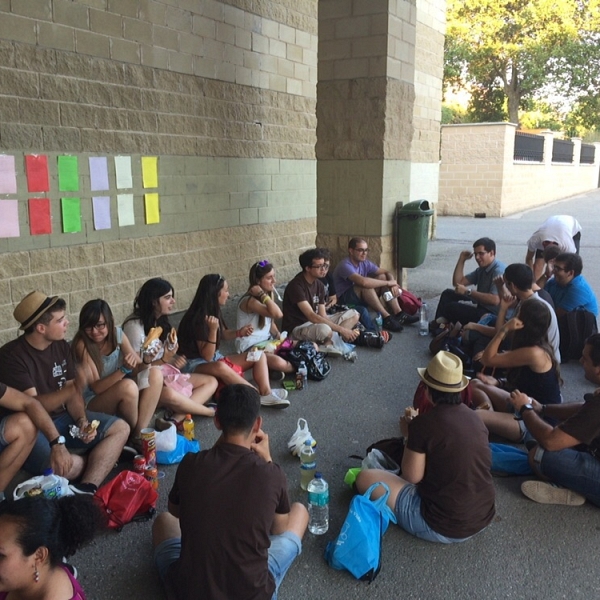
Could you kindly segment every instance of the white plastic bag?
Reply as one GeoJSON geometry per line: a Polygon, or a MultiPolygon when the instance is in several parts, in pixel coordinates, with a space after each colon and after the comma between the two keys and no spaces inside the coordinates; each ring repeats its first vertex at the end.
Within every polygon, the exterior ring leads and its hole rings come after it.
{"type": "Polygon", "coordinates": [[[317,445],[316,444],[309,430],[307,421],[303,418],[299,418],[297,424],[297,428],[296,430],[288,442],[288,448],[293,456],[300,456],[300,451],[306,439],[313,439],[313,446],[317,445]]]}
{"type": "Polygon", "coordinates": [[[378,469],[387,471],[398,475],[400,472],[400,466],[386,454],[377,449],[372,449],[363,460],[361,465],[362,469],[378,469]]]}
{"type": "Polygon", "coordinates": [[[177,444],[177,431],[175,426],[172,422],[171,425],[166,430],[160,431],[156,431],[155,435],[156,437],[156,450],[163,452],[172,452],[175,448],[177,444]]]}
{"type": "Polygon", "coordinates": [[[13,494],[14,500],[19,500],[25,497],[42,495],[47,498],[58,498],[60,497],[74,495],[73,491],[69,487],[69,481],[65,478],[54,474],[36,476],[25,481],[18,485],[14,490],[13,494]]]}

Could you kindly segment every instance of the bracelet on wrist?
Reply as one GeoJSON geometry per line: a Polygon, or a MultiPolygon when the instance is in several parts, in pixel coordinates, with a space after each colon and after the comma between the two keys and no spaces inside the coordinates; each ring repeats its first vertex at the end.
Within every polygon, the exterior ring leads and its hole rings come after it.
{"type": "Polygon", "coordinates": [[[236,330],[236,338],[239,338],[243,337],[241,331],[242,330],[236,330]]]}
{"type": "Polygon", "coordinates": [[[265,305],[272,299],[266,294],[265,293],[263,297],[261,297],[261,302],[265,305]]]}

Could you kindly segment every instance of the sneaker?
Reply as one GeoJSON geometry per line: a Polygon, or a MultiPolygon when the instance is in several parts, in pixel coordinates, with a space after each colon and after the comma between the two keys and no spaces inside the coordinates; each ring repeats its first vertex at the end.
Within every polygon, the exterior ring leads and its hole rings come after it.
{"type": "Polygon", "coordinates": [[[579,506],[584,504],[586,500],[585,497],[567,488],[561,487],[554,484],[537,480],[531,480],[522,483],[521,488],[522,493],[527,497],[536,502],[544,504],[557,504],[571,506],[579,506]]]}
{"type": "Polygon", "coordinates": [[[125,445],[122,450],[117,461],[117,465],[123,462],[132,462],[136,455],[141,453],[133,447],[128,445],[125,445]]]}
{"type": "Polygon", "coordinates": [[[81,482],[77,483],[71,483],[68,488],[75,494],[94,495],[98,489],[96,485],[92,483],[84,483],[81,482]]]}
{"type": "Polygon", "coordinates": [[[342,356],[343,352],[332,345],[325,345],[325,344],[319,346],[319,352],[321,352],[327,354],[331,356],[342,356]]]}
{"type": "Polygon", "coordinates": [[[399,332],[403,331],[403,326],[396,320],[390,315],[383,320],[383,328],[390,331],[395,332],[399,332]]]}
{"type": "Polygon", "coordinates": [[[264,406],[273,408],[282,409],[286,408],[290,406],[290,402],[285,398],[279,397],[278,392],[284,391],[287,396],[287,391],[282,389],[283,390],[272,390],[271,394],[265,396],[261,396],[261,405],[264,406]]]}
{"type": "Polygon", "coordinates": [[[285,378],[285,373],[282,371],[269,369],[269,378],[271,381],[280,382],[284,380],[285,378]]]}
{"type": "Polygon", "coordinates": [[[405,312],[402,312],[397,314],[393,317],[395,321],[401,325],[413,324],[419,321],[419,315],[410,315],[405,312]]]}

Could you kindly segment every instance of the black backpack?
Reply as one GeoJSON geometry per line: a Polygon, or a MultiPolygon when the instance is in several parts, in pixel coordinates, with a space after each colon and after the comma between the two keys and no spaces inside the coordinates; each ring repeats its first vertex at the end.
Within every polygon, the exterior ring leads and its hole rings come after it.
{"type": "Polygon", "coordinates": [[[295,347],[287,349],[280,349],[278,353],[280,357],[289,362],[297,369],[302,361],[306,364],[308,373],[307,374],[309,379],[319,381],[323,380],[329,373],[331,369],[331,365],[326,358],[324,353],[316,351],[312,342],[306,341],[299,341],[295,347]]]}
{"type": "Polygon", "coordinates": [[[560,344],[559,348],[561,356],[561,362],[563,363],[581,358],[585,341],[589,337],[598,332],[596,318],[594,314],[584,309],[580,309],[568,312],[564,315],[558,318],[558,323],[560,338],[560,344]]]}

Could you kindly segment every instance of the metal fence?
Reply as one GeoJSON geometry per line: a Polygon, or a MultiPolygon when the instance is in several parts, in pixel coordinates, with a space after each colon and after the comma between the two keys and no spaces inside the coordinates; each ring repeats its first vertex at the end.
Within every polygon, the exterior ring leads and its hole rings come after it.
{"type": "Polygon", "coordinates": [[[581,144],[580,161],[581,164],[594,164],[595,158],[595,146],[591,144],[581,144]]]}
{"type": "Polygon", "coordinates": [[[574,142],[567,140],[554,139],[553,141],[552,162],[565,163],[573,163],[574,146],[574,142]]]}
{"type": "Polygon", "coordinates": [[[544,140],[543,136],[516,131],[515,136],[514,153],[513,157],[515,161],[539,162],[543,162],[543,156],[544,140]]]}

